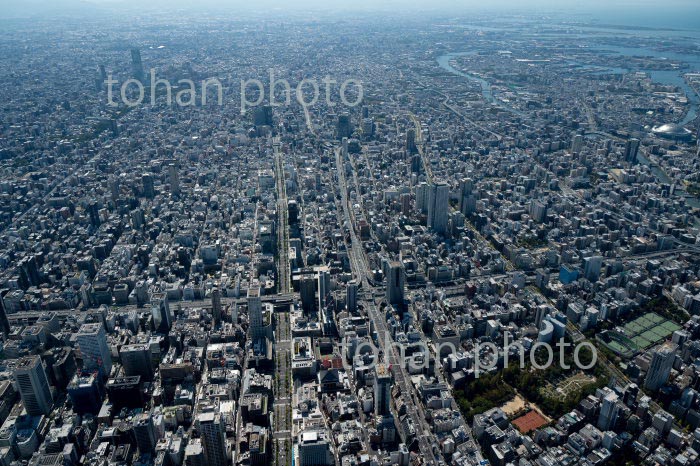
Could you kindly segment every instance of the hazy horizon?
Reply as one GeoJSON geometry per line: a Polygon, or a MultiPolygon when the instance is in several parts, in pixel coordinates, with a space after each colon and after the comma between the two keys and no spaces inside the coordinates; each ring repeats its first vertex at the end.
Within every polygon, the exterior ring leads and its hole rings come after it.
{"type": "Polygon", "coordinates": [[[252,12],[263,13],[267,11],[272,13],[289,12],[299,14],[307,11],[340,12],[365,12],[406,13],[423,11],[460,16],[489,13],[532,14],[552,14],[584,19],[606,24],[634,25],[644,27],[700,29],[700,2],[688,0],[676,0],[664,3],[661,9],[658,2],[649,0],[633,1],[626,0],[612,1],[595,0],[584,5],[572,0],[530,0],[526,1],[498,0],[487,2],[472,0],[463,1],[449,0],[387,0],[378,5],[376,1],[360,0],[338,5],[330,5],[325,0],[300,0],[292,6],[282,0],[261,0],[253,2],[237,0],[202,0],[195,3],[187,0],[152,0],[146,6],[136,0],[6,0],[0,10],[0,17],[7,18],[66,15],[85,17],[102,14],[127,13],[131,11],[150,13],[160,9],[183,9],[202,14],[211,12],[235,14],[252,12]]]}

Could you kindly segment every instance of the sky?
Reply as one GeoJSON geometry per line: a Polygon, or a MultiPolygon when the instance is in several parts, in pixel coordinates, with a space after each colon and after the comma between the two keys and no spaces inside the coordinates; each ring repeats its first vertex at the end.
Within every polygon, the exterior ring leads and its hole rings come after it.
{"type": "Polygon", "coordinates": [[[598,21],[630,25],[700,29],[700,0],[480,0],[354,0],[348,1],[328,0],[149,0],[145,2],[141,0],[0,0],[0,17],[20,17],[34,15],[55,15],[66,14],[89,15],[134,9],[142,12],[157,9],[189,8],[194,11],[217,10],[233,13],[245,11],[277,11],[292,10],[299,12],[304,10],[371,11],[437,11],[463,15],[488,11],[545,14],[549,13],[579,15],[594,18],[598,21]]]}

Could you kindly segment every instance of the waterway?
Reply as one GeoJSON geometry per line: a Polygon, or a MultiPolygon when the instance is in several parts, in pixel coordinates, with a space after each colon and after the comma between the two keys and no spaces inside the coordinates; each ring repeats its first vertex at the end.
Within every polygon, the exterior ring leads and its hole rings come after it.
{"type": "MultiPolygon", "coordinates": [[[[689,107],[688,111],[679,124],[686,125],[697,117],[700,103],[700,97],[686,82],[683,76],[685,72],[693,70],[700,71],[700,57],[688,54],[659,52],[652,49],[605,45],[599,49],[604,53],[615,53],[626,56],[642,56],[662,58],[663,57],[688,64],[691,70],[647,70],[641,69],[633,70],[629,69],[608,67],[604,65],[599,66],[600,70],[595,74],[621,74],[633,71],[642,71],[649,74],[652,81],[662,84],[678,86],[684,91],[688,99],[689,107]]],[[[504,105],[495,99],[490,82],[477,75],[466,73],[452,66],[452,60],[464,56],[472,56],[478,54],[478,51],[464,51],[444,54],[437,58],[437,62],[440,67],[452,74],[463,77],[479,85],[484,99],[488,103],[495,104],[514,113],[522,115],[522,112],[504,105]]],[[[647,165],[661,183],[672,184],[673,180],[656,164],[640,153],[638,157],[640,163],[647,165]]],[[[700,199],[688,196],[685,200],[689,206],[700,209],[700,199]]],[[[583,67],[588,67],[592,65],[579,64],[583,67]]]]}

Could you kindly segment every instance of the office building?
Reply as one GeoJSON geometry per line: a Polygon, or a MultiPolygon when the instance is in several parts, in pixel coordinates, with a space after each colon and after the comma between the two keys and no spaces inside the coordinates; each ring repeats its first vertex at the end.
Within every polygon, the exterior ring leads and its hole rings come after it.
{"type": "Polygon", "coordinates": [[[415,129],[412,128],[407,130],[406,135],[406,150],[408,154],[413,154],[417,152],[416,138],[416,134],[415,129]]]}
{"type": "Polygon", "coordinates": [[[315,301],[317,281],[312,273],[303,273],[299,280],[299,288],[302,308],[304,312],[310,312],[314,310],[317,302],[315,301]]]}
{"type": "Polygon", "coordinates": [[[252,333],[256,329],[262,328],[264,324],[263,320],[262,303],[260,295],[260,288],[256,286],[251,286],[247,292],[247,299],[249,323],[249,327],[252,333]]]}
{"type": "Polygon", "coordinates": [[[376,367],[376,373],[374,381],[374,410],[376,416],[386,415],[391,413],[390,406],[391,398],[392,374],[385,364],[378,364],[376,367]]]}
{"type": "Polygon", "coordinates": [[[133,78],[143,82],[144,78],[144,72],[140,50],[137,48],[131,48],[131,54],[132,76],[133,78]]]}
{"type": "Polygon", "coordinates": [[[149,198],[153,198],[155,195],[154,180],[151,174],[146,173],[142,175],[141,179],[143,192],[144,197],[149,198]]]}
{"type": "Polygon", "coordinates": [[[4,289],[0,291],[0,329],[6,337],[10,332],[10,326],[4,302],[4,297],[8,292],[10,290],[4,289]]]}
{"type": "Polygon", "coordinates": [[[172,326],[173,317],[169,305],[166,294],[162,293],[154,293],[151,298],[151,311],[154,321],[155,330],[159,333],[168,334],[172,326]]]}
{"type": "Polygon", "coordinates": [[[36,355],[20,358],[18,361],[14,371],[14,377],[18,387],[23,404],[27,413],[34,416],[43,415],[48,415],[52,410],[53,399],[48,380],[40,357],[36,355]]]}
{"type": "Polygon", "coordinates": [[[143,381],[149,381],[153,380],[154,373],[151,360],[151,352],[148,344],[143,343],[124,345],[119,349],[119,354],[123,370],[125,376],[134,376],[139,375],[143,381]]]}
{"type": "Polygon", "coordinates": [[[177,195],[180,193],[180,189],[179,172],[177,166],[174,164],[169,164],[168,169],[168,175],[170,186],[170,190],[173,195],[177,195]]]}
{"type": "Polygon", "coordinates": [[[405,276],[403,267],[401,263],[397,261],[394,261],[387,264],[385,274],[386,272],[386,299],[389,304],[396,305],[402,305],[404,301],[405,283],[405,276]]]}
{"type": "Polygon", "coordinates": [[[217,324],[221,322],[222,318],[222,297],[220,288],[216,285],[211,292],[212,310],[212,314],[214,319],[214,323],[217,324]]]}
{"type": "Polygon", "coordinates": [[[639,139],[632,138],[626,141],[625,145],[624,154],[624,160],[631,163],[635,163],[637,161],[637,157],[640,144],[639,139]]]}
{"type": "Polygon", "coordinates": [[[106,390],[108,395],[109,401],[116,413],[123,408],[142,408],[144,403],[144,397],[143,388],[140,376],[134,376],[130,377],[120,377],[112,378],[107,381],[106,390]]]}
{"type": "Polygon", "coordinates": [[[107,340],[105,330],[102,323],[91,323],[82,325],[77,335],[77,341],[82,357],[83,365],[83,369],[89,371],[98,371],[105,378],[109,376],[112,366],[111,354],[107,340]]]}
{"type": "Polygon", "coordinates": [[[321,311],[326,307],[329,297],[331,284],[330,283],[330,275],[328,267],[320,267],[318,270],[317,281],[318,279],[318,310],[321,311]]]}
{"type": "Polygon", "coordinates": [[[584,274],[585,278],[594,283],[598,281],[601,272],[603,260],[603,256],[593,256],[584,259],[584,274]]]}
{"type": "Polygon", "coordinates": [[[606,387],[602,402],[597,424],[598,428],[604,431],[613,429],[617,421],[620,410],[619,399],[616,393],[606,387]]]}
{"type": "Polygon", "coordinates": [[[358,284],[356,280],[351,280],[346,286],[346,309],[350,312],[356,312],[357,308],[357,300],[358,284]]]}
{"type": "Polygon", "coordinates": [[[428,209],[430,193],[430,185],[424,182],[420,182],[415,188],[415,207],[416,211],[422,214],[428,214],[428,209]]]}
{"type": "Polygon", "coordinates": [[[429,185],[428,193],[428,217],[427,221],[428,227],[436,233],[441,234],[446,234],[449,209],[449,186],[443,182],[439,182],[429,185]]]}
{"type": "Polygon", "coordinates": [[[226,466],[228,463],[228,455],[225,434],[225,427],[219,413],[206,412],[200,414],[197,418],[197,428],[200,433],[205,458],[207,462],[208,466],[226,466]]]}
{"type": "Polygon", "coordinates": [[[298,449],[300,466],[325,466],[334,464],[334,460],[330,443],[325,431],[315,430],[305,430],[300,433],[298,439],[298,449]]]}
{"type": "Polygon", "coordinates": [[[580,154],[583,147],[584,137],[580,134],[578,134],[573,137],[571,148],[571,152],[576,154],[580,154]]]}
{"type": "Polygon", "coordinates": [[[352,133],[352,124],[350,116],[348,113],[343,113],[338,116],[337,126],[336,131],[338,140],[342,140],[344,138],[349,138],[352,133]]]}
{"type": "Polygon", "coordinates": [[[157,441],[156,431],[151,414],[149,413],[141,413],[134,418],[133,423],[133,431],[137,446],[140,454],[153,453],[155,449],[157,441]]]}
{"type": "Polygon", "coordinates": [[[99,413],[104,397],[104,392],[102,384],[97,373],[92,373],[83,375],[75,375],[67,387],[67,391],[75,412],[82,415],[87,413],[95,415],[99,413]]]}
{"type": "Polygon", "coordinates": [[[653,350],[650,365],[644,381],[644,388],[651,391],[656,391],[664,385],[668,381],[675,358],[675,354],[677,349],[677,344],[668,341],[653,350]]]}

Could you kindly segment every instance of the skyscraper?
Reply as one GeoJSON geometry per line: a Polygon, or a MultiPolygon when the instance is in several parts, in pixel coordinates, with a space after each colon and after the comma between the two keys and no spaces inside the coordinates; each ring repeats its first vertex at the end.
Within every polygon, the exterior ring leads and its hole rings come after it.
{"type": "Polygon", "coordinates": [[[14,371],[14,377],[17,383],[24,406],[28,414],[36,416],[49,414],[52,408],[53,400],[48,381],[40,356],[35,355],[24,357],[19,359],[14,371]]]}
{"type": "Polygon", "coordinates": [[[392,383],[392,376],[385,364],[378,364],[376,367],[376,375],[374,381],[374,401],[375,415],[379,416],[383,415],[390,414],[391,387],[392,383]]]}
{"type": "Polygon", "coordinates": [[[678,346],[674,343],[668,341],[653,350],[652,357],[644,382],[644,388],[653,391],[657,390],[667,382],[675,359],[675,353],[678,346]]]}
{"type": "Polygon", "coordinates": [[[357,281],[353,280],[347,283],[346,290],[346,307],[349,312],[355,312],[357,309],[357,297],[358,285],[357,281]]]}
{"type": "Polygon", "coordinates": [[[172,314],[170,310],[166,293],[154,293],[151,298],[151,312],[154,318],[154,322],[156,329],[159,333],[167,334],[170,330],[172,325],[172,314]]]}
{"type": "Polygon", "coordinates": [[[151,360],[151,354],[149,345],[142,343],[135,344],[123,345],[119,350],[120,359],[126,376],[141,376],[141,380],[149,381],[153,380],[154,373],[151,360]]]}
{"type": "Polygon", "coordinates": [[[140,454],[151,453],[155,450],[157,440],[155,428],[152,416],[148,413],[141,413],[133,419],[133,427],[134,435],[140,454]]]}
{"type": "Polygon", "coordinates": [[[144,78],[144,73],[142,61],[140,52],[138,48],[131,48],[131,56],[132,72],[133,78],[143,82],[144,78]]]}
{"type": "Polygon", "coordinates": [[[9,289],[2,289],[0,292],[0,329],[6,337],[10,332],[10,326],[5,306],[4,299],[5,295],[8,293],[9,289]]]}
{"type": "Polygon", "coordinates": [[[325,431],[315,429],[300,431],[298,439],[298,446],[300,466],[322,466],[334,464],[334,459],[331,450],[330,443],[325,431]]]}
{"type": "Polygon", "coordinates": [[[619,399],[616,393],[606,387],[605,390],[605,394],[603,398],[597,424],[597,427],[603,431],[612,429],[617,421],[620,409],[619,402],[618,404],[619,399]]]}
{"type": "Polygon", "coordinates": [[[260,296],[260,290],[258,286],[251,286],[248,290],[247,295],[247,299],[249,322],[249,327],[253,333],[257,329],[262,328],[263,324],[262,302],[260,296]]]}
{"type": "Polygon", "coordinates": [[[149,198],[153,198],[155,194],[153,176],[147,173],[142,175],[143,193],[144,197],[149,198]]]}
{"type": "Polygon", "coordinates": [[[79,414],[90,413],[94,415],[98,414],[104,398],[103,385],[99,380],[99,376],[95,373],[84,375],[80,375],[76,374],[67,386],[67,392],[73,406],[73,411],[79,414]]]}
{"type": "Polygon", "coordinates": [[[602,266],[603,258],[602,256],[593,256],[584,259],[584,276],[590,281],[594,283],[597,282],[600,276],[602,266]]]}
{"type": "Polygon", "coordinates": [[[412,128],[407,130],[406,135],[406,150],[408,154],[413,154],[417,151],[416,140],[416,136],[415,129],[412,128]]]}
{"type": "Polygon", "coordinates": [[[637,160],[637,156],[640,142],[637,138],[633,138],[626,141],[624,153],[624,158],[626,162],[635,163],[637,160]]]}
{"type": "Polygon", "coordinates": [[[571,151],[574,153],[579,154],[581,151],[583,147],[583,142],[584,140],[582,135],[578,134],[576,135],[575,135],[572,141],[571,151]]]}
{"type": "Polygon", "coordinates": [[[385,274],[386,272],[386,299],[389,304],[399,305],[403,304],[404,296],[405,280],[403,267],[401,263],[397,261],[393,261],[387,264],[385,274]]]}
{"type": "Polygon", "coordinates": [[[201,439],[205,457],[208,466],[226,466],[228,456],[225,435],[225,429],[220,413],[207,412],[200,414],[197,418],[197,427],[201,435],[201,439]]]}
{"type": "Polygon", "coordinates": [[[176,164],[169,164],[168,169],[168,173],[171,193],[175,195],[179,194],[180,190],[179,174],[176,164]]]}
{"type": "Polygon", "coordinates": [[[323,310],[326,306],[328,297],[330,293],[330,275],[328,267],[318,267],[318,308],[319,312],[323,310]]]}
{"type": "Polygon", "coordinates": [[[221,292],[220,287],[216,286],[211,290],[212,310],[213,317],[216,324],[221,323],[222,315],[222,311],[221,292]]]}
{"type": "Polygon", "coordinates": [[[449,186],[443,182],[440,182],[429,185],[428,212],[428,227],[436,233],[443,234],[447,231],[447,226],[449,203],[449,186]]]}
{"type": "Polygon", "coordinates": [[[459,209],[462,214],[467,215],[473,213],[473,209],[469,208],[471,207],[470,201],[471,203],[470,197],[472,197],[473,187],[473,180],[470,178],[462,178],[459,183],[459,209]]]}
{"type": "Polygon", "coordinates": [[[107,341],[105,330],[102,323],[89,323],[81,326],[77,335],[77,340],[82,356],[84,369],[92,371],[98,371],[104,378],[108,377],[111,371],[112,365],[111,353],[107,341]]]}
{"type": "Polygon", "coordinates": [[[300,295],[302,308],[304,312],[311,312],[315,307],[316,281],[312,273],[303,273],[299,280],[300,295]]]}
{"type": "Polygon", "coordinates": [[[415,205],[417,211],[424,214],[428,213],[428,204],[430,187],[426,182],[422,182],[416,186],[415,191],[416,200],[415,205]]]}
{"type": "Polygon", "coordinates": [[[352,133],[352,124],[350,116],[348,113],[344,113],[338,116],[337,127],[337,136],[339,140],[350,137],[352,133]]]}

